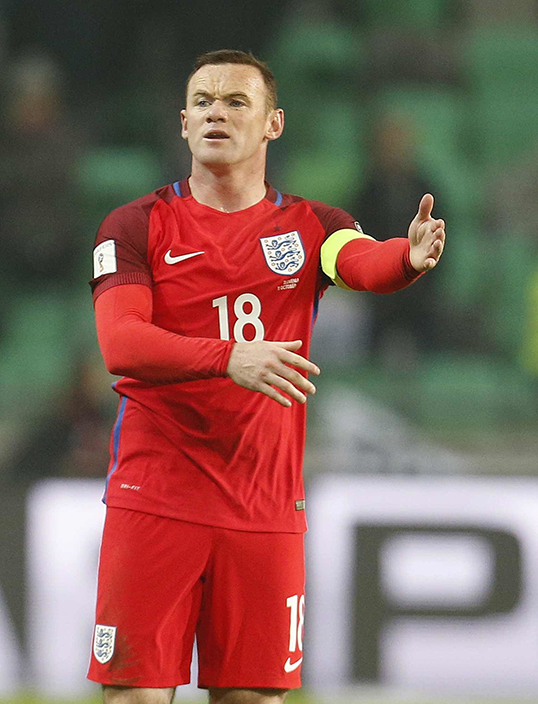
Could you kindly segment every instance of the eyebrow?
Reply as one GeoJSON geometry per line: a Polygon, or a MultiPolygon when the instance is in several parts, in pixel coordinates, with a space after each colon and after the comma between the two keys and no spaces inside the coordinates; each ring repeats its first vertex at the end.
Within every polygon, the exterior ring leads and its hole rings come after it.
{"type": "MultiPolygon", "coordinates": [[[[234,92],[223,96],[226,98],[242,98],[246,100],[250,100],[249,96],[242,92],[234,92]]],[[[200,97],[212,97],[212,95],[206,91],[198,90],[193,94],[193,98],[200,97]]]]}

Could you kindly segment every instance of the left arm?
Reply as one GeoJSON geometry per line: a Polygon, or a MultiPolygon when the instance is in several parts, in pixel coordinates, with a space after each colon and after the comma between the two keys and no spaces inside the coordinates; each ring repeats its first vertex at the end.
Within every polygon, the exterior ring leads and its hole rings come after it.
{"type": "Polygon", "coordinates": [[[431,216],[434,199],[430,194],[426,194],[421,200],[417,214],[410,224],[407,238],[394,238],[384,241],[377,241],[368,236],[351,233],[349,238],[342,237],[343,231],[335,233],[322,246],[321,255],[323,271],[340,287],[356,290],[364,290],[380,293],[391,293],[405,287],[417,279],[420,275],[436,266],[443,251],[445,239],[445,224],[443,220],[435,219],[431,216]]]}

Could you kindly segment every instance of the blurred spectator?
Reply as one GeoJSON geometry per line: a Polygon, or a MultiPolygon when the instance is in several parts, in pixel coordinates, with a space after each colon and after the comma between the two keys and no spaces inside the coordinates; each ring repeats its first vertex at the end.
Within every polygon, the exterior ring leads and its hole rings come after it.
{"type": "Polygon", "coordinates": [[[508,232],[512,236],[527,238],[538,245],[538,233],[537,229],[538,215],[538,202],[536,195],[538,184],[538,139],[534,145],[529,145],[527,151],[516,161],[510,165],[503,165],[503,169],[496,169],[494,177],[489,180],[488,209],[487,207],[488,218],[486,225],[488,232],[494,232],[499,236],[508,232]]]}
{"type": "Polygon", "coordinates": [[[0,276],[12,294],[28,291],[36,292],[49,283],[69,281],[77,248],[77,212],[76,169],[81,137],[76,134],[62,101],[62,77],[60,69],[52,59],[40,51],[27,53],[9,67],[6,73],[7,86],[0,125],[0,234],[2,245],[0,276]]]}
{"type": "MultiPolygon", "coordinates": [[[[412,126],[396,113],[379,118],[375,125],[374,136],[371,142],[370,172],[351,211],[356,214],[364,231],[381,240],[393,237],[406,237],[409,225],[414,216],[421,197],[427,192],[437,193],[435,187],[416,162],[412,126]]],[[[407,363],[413,365],[419,352],[436,347],[437,327],[435,309],[435,274],[425,276],[416,284],[392,296],[369,295],[372,312],[372,321],[370,350],[375,359],[400,368],[407,363]]]]}
{"type": "Polygon", "coordinates": [[[468,0],[465,4],[465,12],[469,25],[480,25],[484,26],[493,24],[504,25],[516,22],[536,22],[538,11],[536,0],[512,0],[509,4],[502,0],[468,0]]]}
{"type": "Polygon", "coordinates": [[[104,477],[108,466],[111,419],[115,409],[115,395],[110,389],[110,376],[103,367],[100,356],[96,354],[82,355],[78,361],[69,387],[60,391],[58,398],[50,405],[50,413],[44,417],[32,435],[24,440],[10,464],[13,479],[24,482],[48,476],[104,477]]]}

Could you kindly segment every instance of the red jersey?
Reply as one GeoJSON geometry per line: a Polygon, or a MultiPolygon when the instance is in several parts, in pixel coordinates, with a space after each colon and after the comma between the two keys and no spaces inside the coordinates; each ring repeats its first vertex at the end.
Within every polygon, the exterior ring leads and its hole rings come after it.
{"type": "MultiPolygon", "coordinates": [[[[353,218],[342,210],[294,196],[283,195],[268,186],[265,199],[247,209],[229,214],[198,203],[191,195],[187,178],[119,208],[106,217],[98,232],[94,254],[94,299],[109,287],[130,283],[145,284],[153,289],[153,324],[181,336],[241,341],[303,339],[299,353],[308,358],[311,333],[320,297],[330,281],[320,270],[320,248],[327,237],[337,230],[357,227],[353,218]]],[[[113,385],[122,400],[112,436],[112,450],[106,490],[106,504],[203,524],[250,531],[303,532],[306,528],[302,472],[307,406],[297,403],[286,409],[264,395],[235,385],[222,369],[222,377],[158,385],[124,377],[113,385]]]]}

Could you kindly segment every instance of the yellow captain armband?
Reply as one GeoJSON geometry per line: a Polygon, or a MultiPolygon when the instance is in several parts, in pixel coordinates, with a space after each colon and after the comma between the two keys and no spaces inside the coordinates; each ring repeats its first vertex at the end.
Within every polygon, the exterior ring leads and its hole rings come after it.
{"type": "Polygon", "coordinates": [[[321,266],[324,273],[339,287],[348,290],[352,290],[342,281],[338,275],[336,265],[338,255],[341,249],[349,242],[355,239],[365,238],[373,240],[375,239],[368,235],[352,229],[341,229],[331,234],[323,244],[320,251],[321,266]]]}

